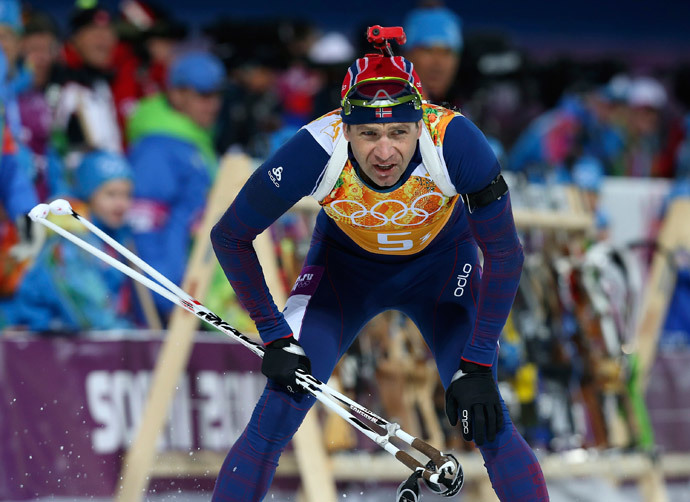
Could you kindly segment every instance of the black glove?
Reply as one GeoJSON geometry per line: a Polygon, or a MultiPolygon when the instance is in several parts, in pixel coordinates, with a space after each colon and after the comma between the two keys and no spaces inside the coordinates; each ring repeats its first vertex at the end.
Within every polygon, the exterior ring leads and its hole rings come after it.
{"type": "Polygon", "coordinates": [[[446,392],[446,414],[452,426],[456,426],[458,419],[458,409],[460,410],[462,431],[463,438],[467,441],[472,441],[473,437],[476,444],[481,446],[488,438],[489,442],[494,440],[497,434],[504,426],[503,412],[497,387],[492,374],[491,368],[465,361],[461,361],[460,370],[455,374],[451,383],[446,392]]]}
{"type": "Polygon", "coordinates": [[[289,392],[305,392],[302,386],[297,383],[295,370],[301,369],[308,373],[311,373],[311,364],[303,349],[294,337],[289,337],[276,340],[266,345],[261,371],[265,376],[286,387],[289,392]]]}

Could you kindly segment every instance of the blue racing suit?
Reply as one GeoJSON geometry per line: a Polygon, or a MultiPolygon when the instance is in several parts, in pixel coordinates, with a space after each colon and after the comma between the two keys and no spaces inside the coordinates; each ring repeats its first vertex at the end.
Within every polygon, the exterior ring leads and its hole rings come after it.
{"type": "MultiPolygon", "coordinates": [[[[458,195],[445,196],[425,165],[419,148],[397,184],[384,190],[368,186],[359,175],[359,167],[351,154],[329,193],[320,200],[323,209],[318,216],[305,264],[282,313],[273,303],[251,242],[255,237],[304,196],[318,193],[328,175],[327,166],[343,129],[338,110],[305,126],[253,174],[212,232],[211,238],[218,258],[240,301],[252,316],[265,343],[294,334],[311,361],[313,375],[325,381],[364,325],[378,313],[392,308],[404,312],[417,324],[435,359],[443,385],[447,388],[462,359],[495,368],[499,335],[509,313],[519,281],[523,257],[511,211],[509,194],[469,212],[458,195]],[[485,261],[482,273],[476,248],[480,247],[485,261]]],[[[268,490],[279,457],[315,399],[305,394],[294,395],[270,380],[247,427],[228,455],[216,483],[214,502],[261,500],[268,490]]],[[[466,117],[442,108],[424,104],[424,123],[451,183],[459,193],[475,193],[490,185],[501,169],[483,134],[466,117]]],[[[536,457],[513,426],[504,404],[505,426],[494,440],[480,447],[496,492],[503,501],[549,500],[536,457]]]]}

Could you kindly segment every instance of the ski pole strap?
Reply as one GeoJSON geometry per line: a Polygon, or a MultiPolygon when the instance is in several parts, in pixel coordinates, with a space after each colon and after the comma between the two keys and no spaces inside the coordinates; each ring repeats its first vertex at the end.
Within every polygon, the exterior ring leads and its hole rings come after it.
{"type": "Polygon", "coordinates": [[[498,200],[508,192],[508,187],[502,175],[500,173],[489,185],[480,191],[468,194],[461,194],[461,197],[471,215],[477,207],[483,207],[496,200],[498,200]]]}

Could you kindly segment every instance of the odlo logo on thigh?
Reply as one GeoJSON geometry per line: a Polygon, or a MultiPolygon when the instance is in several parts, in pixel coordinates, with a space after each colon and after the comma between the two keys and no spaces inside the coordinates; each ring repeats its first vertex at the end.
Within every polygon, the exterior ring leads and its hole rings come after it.
{"type": "Polygon", "coordinates": [[[462,273],[457,276],[457,286],[454,291],[454,296],[458,297],[462,297],[464,293],[465,288],[467,284],[467,280],[472,270],[472,264],[467,263],[463,266],[462,273]]]}
{"type": "Polygon", "coordinates": [[[469,414],[467,409],[463,409],[462,412],[462,424],[463,434],[468,435],[469,435],[469,414]]]}

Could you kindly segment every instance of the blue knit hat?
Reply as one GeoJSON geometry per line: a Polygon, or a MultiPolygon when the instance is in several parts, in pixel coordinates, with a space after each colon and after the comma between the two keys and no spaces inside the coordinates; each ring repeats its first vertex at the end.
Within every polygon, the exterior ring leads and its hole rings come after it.
{"type": "Polygon", "coordinates": [[[220,59],[208,52],[198,51],[194,51],[181,56],[174,61],[169,71],[168,80],[168,86],[171,88],[190,88],[200,93],[208,93],[220,90],[225,77],[225,69],[220,59]]]}
{"type": "Polygon", "coordinates": [[[460,18],[452,11],[446,8],[419,8],[411,11],[406,18],[404,25],[405,32],[407,36],[406,50],[410,50],[416,47],[432,47],[437,46],[446,47],[456,52],[460,51],[463,46],[463,41],[460,18]]]}
{"type": "Polygon", "coordinates": [[[132,181],[133,177],[131,169],[125,158],[120,155],[103,151],[94,151],[85,155],[75,173],[75,182],[74,187],[75,195],[81,199],[88,200],[95,191],[103,184],[109,181],[117,179],[123,179],[132,181]]]}

